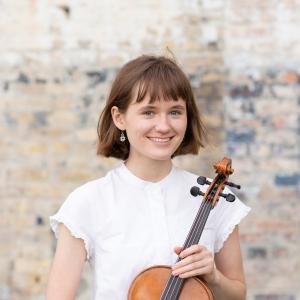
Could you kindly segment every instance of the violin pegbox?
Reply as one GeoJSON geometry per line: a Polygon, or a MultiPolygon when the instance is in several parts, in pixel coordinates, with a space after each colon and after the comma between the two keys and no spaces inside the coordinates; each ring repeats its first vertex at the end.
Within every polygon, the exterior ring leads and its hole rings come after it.
{"type": "Polygon", "coordinates": [[[224,157],[224,158],[213,166],[217,174],[212,181],[207,180],[207,178],[203,176],[197,177],[197,183],[200,185],[209,185],[205,193],[202,192],[199,187],[196,186],[192,187],[190,191],[193,196],[199,196],[199,195],[204,197],[204,201],[210,201],[212,205],[212,209],[217,203],[220,197],[224,197],[226,201],[231,202],[235,201],[235,197],[232,193],[224,194],[223,191],[225,185],[235,188],[240,189],[241,186],[231,182],[227,181],[228,177],[234,172],[231,165],[232,160],[228,157],[224,157]]]}

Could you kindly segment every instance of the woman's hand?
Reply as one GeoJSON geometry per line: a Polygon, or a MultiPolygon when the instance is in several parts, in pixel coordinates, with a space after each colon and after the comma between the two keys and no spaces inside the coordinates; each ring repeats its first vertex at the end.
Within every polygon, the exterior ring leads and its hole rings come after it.
{"type": "Polygon", "coordinates": [[[177,275],[181,278],[186,278],[196,276],[201,276],[208,283],[215,284],[218,279],[218,272],[215,265],[214,258],[214,254],[205,247],[201,245],[192,245],[192,246],[182,251],[182,247],[175,247],[174,250],[177,255],[182,259],[178,262],[172,266],[172,275],[177,276],[177,275]]]}

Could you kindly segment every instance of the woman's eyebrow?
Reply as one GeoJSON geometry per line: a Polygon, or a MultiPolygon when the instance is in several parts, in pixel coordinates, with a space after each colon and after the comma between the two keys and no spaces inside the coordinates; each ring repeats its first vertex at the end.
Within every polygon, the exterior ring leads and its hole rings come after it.
{"type": "MultiPolygon", "coordinates": [[[[158,108],[158,106],[152,105],[149,104],[149,105],[142,106],[139,110],[139,111],[142,110],[152,109],[153,110],[158,108]]],[[[185,106],[178,104],[180,105],[175,105],[168,108],[170,109],[174,109],[185,110],[185,106]]]]}
{"type": "Polygon", "coordinates": [[[149,109],[154,109],[158,108],[154,105],[146,105],[141,107],[137,110],[140,111],[141,111],[149,109]]]}
{"type": "Polygon", "coordinates": [[[185,110],[185,106],[181,105],[175,105],[170,108],[172,109],[176,109],[185,110]]]}
{"type": "Polygon", "coordinates": [[[153,105],[144,105],[146,106],[142,106],[139,110],[152,109],[156,109],[157,107],[153,105]]]}

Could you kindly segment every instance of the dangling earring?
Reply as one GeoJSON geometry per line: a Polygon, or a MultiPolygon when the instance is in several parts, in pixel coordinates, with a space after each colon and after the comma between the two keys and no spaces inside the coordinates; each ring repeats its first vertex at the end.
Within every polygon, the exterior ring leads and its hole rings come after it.
{"type": "Polygon", "coordinates": [[[121,131],[120,140],[122,142],[123,142],[127,139],[126,138],[123,131],[121,131]]]}

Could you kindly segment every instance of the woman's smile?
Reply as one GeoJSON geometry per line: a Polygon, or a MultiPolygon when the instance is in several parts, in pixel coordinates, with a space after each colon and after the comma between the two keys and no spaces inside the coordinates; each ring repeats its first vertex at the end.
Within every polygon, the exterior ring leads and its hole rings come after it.
{"type": "Polygon", "coordinates": [[[156,143],[163,144],[165,144],[169,142],[173,137],[147,137],[147,138],[156,143]]]}

